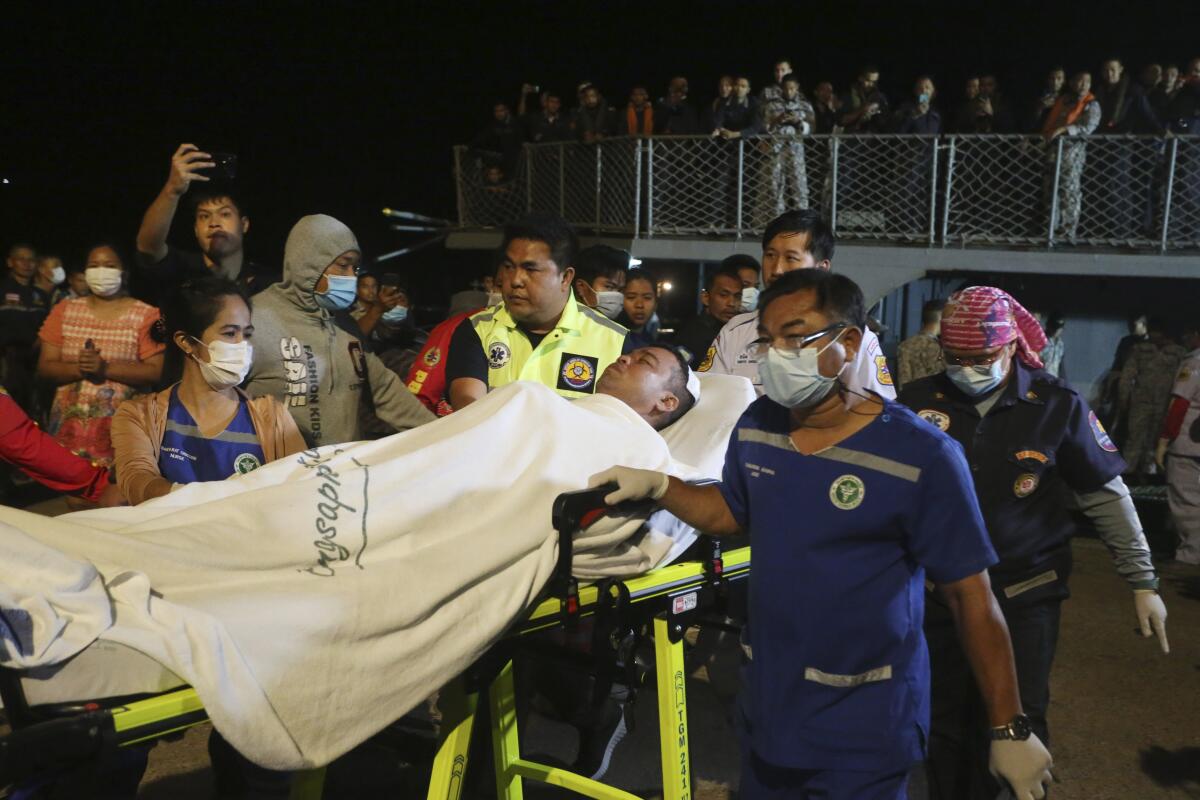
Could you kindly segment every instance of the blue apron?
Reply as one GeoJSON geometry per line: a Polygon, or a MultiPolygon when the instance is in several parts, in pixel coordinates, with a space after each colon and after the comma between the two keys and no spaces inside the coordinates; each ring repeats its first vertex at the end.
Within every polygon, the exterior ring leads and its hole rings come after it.
{"type": "Polygon", "coordinates": [[[168,415],[160,451],[159,466],[162,476],[174,483],[186,484],[191,482],[221,480],[256,469],[264,463],[265,457],[252,422],[247,402],[244,398],[240,400],[237,413],[224,431],[211,438],[202,435],[193,418],[179,398],[177,386],[172,388],[168,408],[168,415]]]}

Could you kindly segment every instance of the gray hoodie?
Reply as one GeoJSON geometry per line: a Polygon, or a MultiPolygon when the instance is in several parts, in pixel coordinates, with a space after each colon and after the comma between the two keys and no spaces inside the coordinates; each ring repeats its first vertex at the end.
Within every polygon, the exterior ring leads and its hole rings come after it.
{"type": "Polygon", "coordinates": [[[402,381],[374,355],[367,352],[360,337],[347,331],[355,331],[353,323],[339,325],[333,314],[316,304],[313,289],[326,268],[343,252],[360,249],[354,234],[342,222],[324,214],[303,217],[291,230],[285,248],[282,280],[253,298],[254,355],[246,389],[251,396],[275,395],[288,407],[309,446],[357,441],[362,438],[359,410],[364,388],[369,391],[377,417],[399,431],[411,428],[436,419],[408,390],[402,381]]]}

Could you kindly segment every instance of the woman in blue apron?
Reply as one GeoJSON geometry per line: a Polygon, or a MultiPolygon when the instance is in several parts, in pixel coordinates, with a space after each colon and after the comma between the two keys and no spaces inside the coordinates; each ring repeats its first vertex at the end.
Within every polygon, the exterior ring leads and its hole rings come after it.
{"type": "MultiPolygon", "coordinates": [[[[166,303],[161,333],[169,339],[165,374],[178,380],[162,391],[126,402],[117,412],[112,427],[118,483],[133,506],[195,481],[218,481],[253,470],[266,463],[305,450],[305,444],[292,416],[278,399],[271,396],[251,398],[239,388],[251,365],[253,327],[249,301],[238,285],[226,279],[205,277],[185,282],[166,303]]],[[[288,797],[291,775],[262,769],[243,758],[214,730],[208,742],[219,796],[288,797]]]]}

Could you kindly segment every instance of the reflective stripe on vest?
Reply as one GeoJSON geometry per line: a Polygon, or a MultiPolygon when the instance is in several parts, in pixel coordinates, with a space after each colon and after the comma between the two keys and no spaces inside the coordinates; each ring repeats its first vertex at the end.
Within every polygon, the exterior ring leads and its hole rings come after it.
{"type": "Polygon", "coordinates": [[[534,349],[525,334],[520,331],[503,304],[486,309],[472,316],[471,323],[482,344],[489,364],[488,379],[489,391],[520,380],[536,381],[553,389],[562,396],[570,398],[593,394],[600,374],[621,355],[627,331],[624,327],[576,301],[572,293],[555,328],[534,349]]]}

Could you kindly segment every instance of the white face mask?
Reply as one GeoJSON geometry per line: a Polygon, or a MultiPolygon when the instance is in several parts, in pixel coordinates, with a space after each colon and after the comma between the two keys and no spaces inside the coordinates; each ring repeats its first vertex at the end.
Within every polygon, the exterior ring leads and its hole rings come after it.
{"type": "Polygon", "coordinates": [[[253,350],[249,342],[244,340],[237,343],[231,343],[215,340],[206,345],[211,361],[205,362],[194,353],[190,354],[199,367],[202,375],[211,388],[217,391],[222,391],[239,385],[245,378],[252,364],[253,350]]]}
{"type": "Polygon", "coordinates": [[[99,297],[110,297],[114,295],[120,290],[122,282],[122,270],[114,267],[88,267],[85,271],[85,280],[91,292],[99,297]]]}
{"type": "Polygon", "coordinates": [[[741,312],[747,312],[752,311],[757,308],[759,293],[758,287],[745,287],[742,291],[742,299],[741,312]]]}
{"type": "Polygon", "coordinates": [[[612,291],[597,292],[597,300],[596,309],[606,317],[610,319],[615,319],[620,313],[624,306],[624,296],[622,292],[612,291]]]}
{"type": "Polygon", "coordinates": [[[820,355],[841,337],[843,331],[823,348],[807,347],[795,353],[785,352],[773,347],[769,349],[766,357],[759,364],[759,373],[766,395],[776,402],[788,408],[801,408],[813,406],[826,398],[837,381],[837,376],[830,377],[820,374],[818,360],[820,355]]]}
{"type": "Polygon", "coordinates": [[[52,284],[57,285],[62,284],[66,279],[66,274],[65,269],[61,266],[53,268],[50,278],[52,284]]]}

